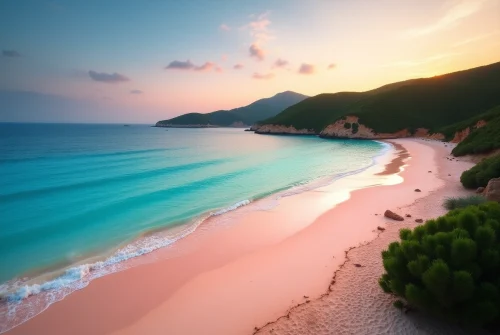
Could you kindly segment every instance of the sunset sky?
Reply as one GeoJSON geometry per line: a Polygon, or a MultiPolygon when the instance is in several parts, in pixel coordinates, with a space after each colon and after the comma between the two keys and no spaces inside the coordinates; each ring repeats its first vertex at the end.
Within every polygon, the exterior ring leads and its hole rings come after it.
{"type": "Polygon", "coordinates": [[[389,0],[367,1],[321,0],[243,1],[224,0],[162,1],[158,0],[86,1],[53,1],[1,0],[0,8],[0,121],[89,122],[137,122],[148,123],[189,112],[202,112],[239,107],[286,90],[312,95],[328,92],[369,90],[387,83],[413,78],[431,76],[500,61],[500,0],[389,0]]]}

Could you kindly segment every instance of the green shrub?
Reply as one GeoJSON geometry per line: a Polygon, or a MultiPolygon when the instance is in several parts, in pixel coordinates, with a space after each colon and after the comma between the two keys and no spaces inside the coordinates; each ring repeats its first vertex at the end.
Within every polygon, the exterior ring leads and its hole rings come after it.
{"type": "Polygon", "coordinates": [[[401,242],[392,242],[382,254],[385,272],[378,281],[384,292],[393,294],[403,301],[393,303],[398,309],[406,304],[411,308],[416,308],[446,319],[473,326],[483,326],[498,330],[500,329],[500,239],[500,203],[488,202],[479,205],[456,209],[435,220],[430,220],[412,230],[406,229],[400,231],[401,242]]]}
{"type": "Polygon", "coordinates": [[[359,124],[357,123],[353,123],[352,126],[352,134],[356,134],[358,132],[359,124]]]}
{"type": "Polygon", "coordinates": [[[344,122],[344,128],[346,129],[350,129],[351,127],[351,123],[346,122],[345,124],[344,122]]]}
{"type": "Polygon", "coordinates": [[[500,177],[500,155],[498,155],[485,159],[470,169],[462,173],[460,180],[464,187],[473,189],[480,187],[485,187],[488,183],[490,179],[500,177]]]}
{"type": "Polygon", "coordinates": [[[451,210],[459,208],[464,208],[471,205],[478,205],[483,203],[487,201],[486,198],[480,195],[470,195],[472,196],[458,197],[454,197],[446,198],[443,204],[443,205],[446,209],[451,210]]]}

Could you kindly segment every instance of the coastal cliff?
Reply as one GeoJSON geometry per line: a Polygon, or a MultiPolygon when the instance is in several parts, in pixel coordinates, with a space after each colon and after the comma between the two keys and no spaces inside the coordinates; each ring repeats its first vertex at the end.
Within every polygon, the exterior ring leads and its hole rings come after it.
{"type": "MultiPolygon", "coordinates": [[[[258,134],[293,135],[318,135],[324,138],[339,138],[362,139],[387,139],[406,138],[411,137],[438,140],[446,140],[445,135],[439,132],[431,132],[425,128],[417,128],[415,132],[412,132],[407,128],[391,133],[377,133],[372,129],[359,122],[359,117],[355,116],[346,116],[329,125],[318,133],[311,129],[297,129],[293,126],[275,125],[271,124],[259,125],[254,125],[249,129],[258,134]]],[[[483,120],[479,120],[474,126],[470,126],[460,130],[456,131],[451,142],[458,143],[465,139],[473,130],[486,126],[487,122],[483,120]]]]}
{"type": "Polygon", "coordinates": [[[369,139],[389,139],[413,137],[433,139],[440,140],[444,140],[444,135],[439,133],[429,133],[429,130],[424,128],[419,128],[413,133],[407,128],[391,133],[379,133],[359,122],[359,118],[356,116],[347,116],[328,126],[320,132],[319,136],[327,138],[346,138],[369,139]]]}
{"type": "Polygon", "coordinates": [[[471,127],[472,126],[467,127],[462,130],[455,132],[455,134],[453,138],[450,142],[454,143],[458,143],[464,140],[473,130],[478,129],[483,127],[488,123],[484,120],[479,120],[475,125],[471,127]]]}
{"type": "Polygon", "coordinates": [[[358,116],[347,116],[329,125],[319,133],[319,137],[330,138],[343,138],[366,139],[389,139],[410,137],[411,133],[406,129],[392,133],[377,133],[372,129],[360,123],[358,116]]]}

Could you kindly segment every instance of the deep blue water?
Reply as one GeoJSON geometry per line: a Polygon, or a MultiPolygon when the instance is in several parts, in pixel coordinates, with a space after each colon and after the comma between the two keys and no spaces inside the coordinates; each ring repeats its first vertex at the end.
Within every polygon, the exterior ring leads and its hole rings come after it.
{"type": "Polygon", "coordinates": [[[0,124],[0,283],[34,270],[69,262],[129,241],[147,231],[191,221],[208,212],[223,209],[246,200],[253,200],[293,186],[367,167],[386,148],[383,144],[371,141],[326,140],[315,137],[263,136],[237,129],[166,129],[146,126],[55,124],[0,124]]]}

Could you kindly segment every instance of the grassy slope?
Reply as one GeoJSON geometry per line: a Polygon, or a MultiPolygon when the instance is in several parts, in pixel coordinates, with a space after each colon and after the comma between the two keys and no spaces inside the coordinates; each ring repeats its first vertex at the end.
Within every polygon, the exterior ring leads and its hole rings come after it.
{"type": "Polygon", "coordinates": [[[456,156],[462,156],[468,154],[473,154],[486,153],[500,148],[500,105],[485,114],[488,118],[488,122],[485,126],[475,130],[469,134],[466,138],[455,147],[452,152],[456,156]]]}
{"type": "Polygon", "coordinates": [[[318,132],[328,125],[345,115],[354,115],[360,117],[360,122],[372,128],[377,132],[395,132],[405,128],[413,130],[420,127],[429,128],[431,132],[453,123],[468,119],[486,111],[495,106],[500,104],[500,62],[494,64],[435,77],[411,80],[390,84],[374,90],[362,93],[350,92],[331,94],[322,94],[305,100],[288,108],[281,113],[274,117],[263,121],[262,123],[292,126],[299,129],[304,128],[313,129],[318,132]]]}

